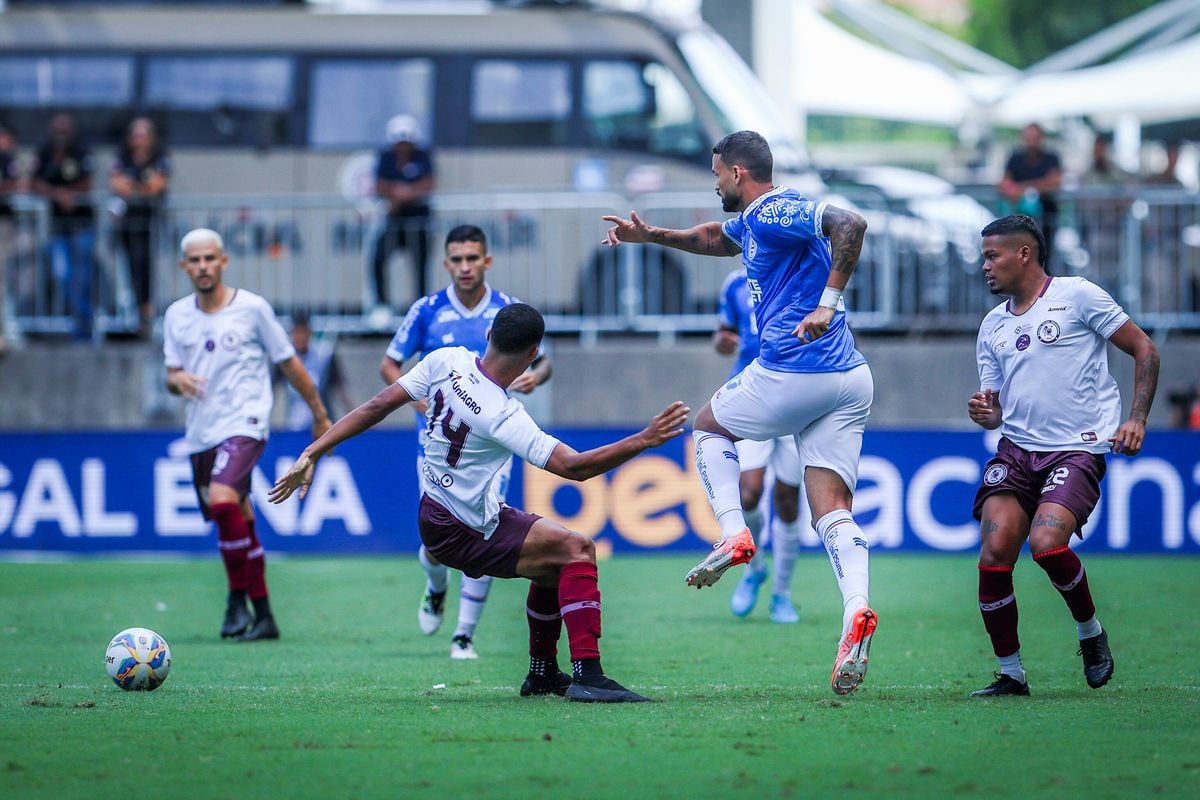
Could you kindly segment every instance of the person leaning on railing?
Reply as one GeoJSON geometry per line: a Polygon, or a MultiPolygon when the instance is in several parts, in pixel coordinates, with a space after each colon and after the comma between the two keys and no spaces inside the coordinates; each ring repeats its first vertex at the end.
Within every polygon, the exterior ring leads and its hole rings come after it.
{"type": "Polygon", "coordinates": [[[13,132],[0,123],[0,356],[7,352],[7,266],[14,234],[12,223],[13,212],[7,196],[23,189],[23,180],[17,155],[17,140],[13,132]]]}

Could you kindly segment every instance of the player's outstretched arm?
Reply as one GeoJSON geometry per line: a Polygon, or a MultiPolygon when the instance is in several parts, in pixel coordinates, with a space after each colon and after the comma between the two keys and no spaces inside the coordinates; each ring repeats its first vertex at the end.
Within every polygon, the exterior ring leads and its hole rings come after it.
{"type": "Polygon", "coordinates": [[[614,247],[623,242],[634,243],[653,243],[697,254],[715,256],[733,256],[741,252],[740,247],[723,234],[721,222],[707,222],[685,230],[659,228],[647,224],[633,211],[629,220],[612,214],[601,219],[612,224],[601,243],[614,247]]]}
{"type": "Polygon", "coordinates": [[[1130,320],[1125,322],[1109,339],[1112,343],[1135,360],[1134,391],[1129,417],[1109,439],[1113,452],[1134,455],[1141,451],[1145,438],[1145,426],[1157,388],[1160,360],[1157,348],[1141,328],[1130,320]]]}
{"type": "Polygon", "coordinates": [[[269,492],[268,498],[273,503],[281,503],[296,490],[300,489],[299,497],[303,499],[312,480],[317,460],[339,444],[376,425],[396,409],[413,399],[400,383],[395,383],[382,390],[371,399],[358,407],[342,418],[320,437],[304,450],[289,471],[276,482],[269,492]]]}
{"type": "Polygon", "coordinates": [[[989,388],[979,392],[975,392],[968,401],[968,414],[971,420],[989,431],[997,428],[1002,424],[1002,413],[998,393],[989,388]]]}
{"type": "Polygon", "coordinates": [[[571,480],[582,481],[613,469],[646,450],[658,446],[683,433],[683,426],[691,409],[681,401],[675,401],[662,412],[651,419],[647,427],[640,432],[616,442],[580,453],[564,443],[558,443],[544,468],[552,473],[571,480]]]}

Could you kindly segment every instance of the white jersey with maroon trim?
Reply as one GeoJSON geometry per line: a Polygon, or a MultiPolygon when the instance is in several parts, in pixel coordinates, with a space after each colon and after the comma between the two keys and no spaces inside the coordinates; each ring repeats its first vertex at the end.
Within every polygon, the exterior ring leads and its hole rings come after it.
{"type": "Polygon", "coordinates": [[[1083,277],[1056,277],[1049,279],[1033,306],[1021,315],[1012,314],[1009,302],[996,307],[984,318],[977,340],[977,357],[981,389],[998,390],[1003,416],[1001,434],[1028,451],[1080,450],[1103,454],[1111,448],[1107,440],[1120,426],[1121,400],[1117,383],[1108,371],[1107,340],[1130,318],[1107,292],[1083,277]]]}
{"type": "Polygon", "coordinates": [[[204,378],[203,397],[187,401],[186,441],[189,453],[203,452],[234,436],[246,436],[260,440],[267,439],[273,399],[270,366],[292,358],[295,350],[269,303],[260,296],[244,289],[237,289],[227,305],[212,314],[201,310],[195,293],[178,300],[167,309],[164,318],[164,351],[166,367],[182,369],[204,378]]]}
{"type": "Polygon", "coordinates": [[[422,473],[423,490],[465,525],[490,537],[499,522],[500,502],[495,483],[500,469],[513,454],[542,469],[559,441],[541,430],[523,407],[484,371],[479,359],[464,347],[439,348],[425,356],[415,367],[397,380],[414,400],[427,400],[425,457],[422,473]]]}

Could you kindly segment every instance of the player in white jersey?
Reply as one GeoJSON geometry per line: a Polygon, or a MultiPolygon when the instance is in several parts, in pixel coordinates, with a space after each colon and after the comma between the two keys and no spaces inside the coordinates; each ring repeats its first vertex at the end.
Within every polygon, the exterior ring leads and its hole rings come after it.
{"type": "Polygon", "coordinates": [[[580,481],[611,470],[649,448],[656,447],[682,433],[689,409],[677,401],[653,418],[643,431],[614,443],[581,453],[543,432],[507,390],[537,357],[545,325],[540,313],[528,305],[516,302],[501,309],[495,318],[482,359],[461,347],[437,349],[392,385],[336,423],[328,433],[309,446],[271,491],[271,501],[280,503],[298,488],[306,492],[318,459],[336,445],[372,427],[404,404],[426,399],[428,435],[419,518],[421,538],[436,560],[473,576],[522,577],[531,581],[527,602],[527,618],[530,634],[530,670],[520,690],[521,696],[557,694],[579,702],[637,702],[646,700],[604,675],[597,645],[601,630],[600,602],[594,544],[590,539],[539,516],[502,504],[496,494],[497,473],[512,454],[561,477],[580,481]],[[565,624],[569,640],[572,676],[559,671],[556,643],[565,624]]]}
{"type": "Polygon", "coordinates": [[[223,277],[229,261],[220,236],[212,230],[196,228],[181,239],[181,267],[192,281],[195,292],[173,303],[164,315],[164,348],[167,390],[187,398],[186,442],[193,466],[193,478],[204,519],[216,519],[219,547],[227,573],[230,595],[220,636],[249,641],[279,638],[279,631],[271,610],[265,578],[265,555],[255,530],[255,517],[249,498],[251,472],[265,448],[272,405],[271,366],[275,364],[312,410],[312,435],[321,436],[332,424],[317,390],[268,302],[254,293],[225,285],[223,277]],[[247,596],[255,609],[253,621],[246,606],[247,596]]]}
{"type": "Polygon", "coordinates": [[[1081,277],[1050,277],[1045,270],[1046,243],[1035,221],[1026,215],[1013,215],[992,222],[982,230],[983,274],[991,293],[1011,298],[984,317],[976,345],[981,388],[968,399],[968,417],[987,430],[999,428],[1002,436],[996,456],[986,465],[973,510],[980,523],[979,608],[1001,668],[994,682],[972,696],[1029,695],[1029,689],[1021,659],[1012,571],[1026,539],[1033,558],[1063,597],[1075,621],[1085,680],[1093,689],[1107,684],[1115,669],[1106,631],[1099,622],[1083,564],[1069,546],[1072,535],[1079,533],[1098,502],[1108,452],[1136,455],[1143,447],[1146,421],[1157,386],[1160,357],[1153,343],[1104,290],[1081,277]],[[1119,390],[1108,370],[1107,347],[1109,341],[1135,360],[1134,395],[1128,419],[1122,422],[1119,390]]]}
{"type": "Polygon", "coordinates": [[[750,130],[725,136],[713,149],[712,168],[724,212],[739,212],[736,218],[680,230],[652,227],[639,218],[603,217],[611,224],[605,243],[651,242],[698,254],[741,257],[747,274],[760,336],[760,353],[738,377],[722,386],[696,417],[694,434],[698,471],[722,530],[722,538],[708,557],[689,572],[686,584],[699,588],[713,584],[728,567],[749,561],[756,549],[740,506],[738,458],[734,444],[741,439],[766,440],[785,435],[794,436],[804,469],[804,483],[815,530],[824,542],[843,597],[843,617],[831,683],[834,693],[849,694],[863,681],[877,616],[868,604],[868,541],[851,514],[862,436],[874,392],[871,372],[848,330],[842,293],[856,265],[867,224],[857,213],[808,199],[796,191],[772,185],[773,158],[765,138],[750,130]]]}
{"type": "MultiPolygon", "coordinates": [[[[415,302],[393,337],[381,362],[380,373],[386,385],[393,383],[403,374],[403,363],[416,356],[417,360],[440,348],[459,345],[482,357],[487,345],[487,332],[498,310],[518,300],[489,286],[485,276],[493,264],[484,231],[475,225],[465,224],[454,227],[446,236],[444,266],[451,279],[450,285],[415,302]]],[[[461,581],[458,620],[451,641],[450,656],[455,659],[476,659],[474,636],[489,594],[492,577],[474,578],[463,574],[461,581]]],[[[431,557],[423,544],[417,555],[426,577],[426,585],[418,609],[418,625],[427,636],[436,633],[441,627],[447,590],[447,568],[431,557]]],[[[552,370],[550,357],[542,353],[532,366],[509,387],[510,392],[529,394],[550,378],[552,370]]],[[[426,410],[423,401],[413,404],[418,416],[418,476],[423,471],[426,434],[422,427],[422,418],[426,410]]],[[[512,469],[511,458],[500,470],[497,485],[499,499],[504,502],[512,469]]]]}

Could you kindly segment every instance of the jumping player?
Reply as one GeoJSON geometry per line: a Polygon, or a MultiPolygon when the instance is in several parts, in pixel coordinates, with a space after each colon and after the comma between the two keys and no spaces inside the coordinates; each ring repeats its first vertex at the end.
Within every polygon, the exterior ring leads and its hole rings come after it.
{"type": "MultiPolygon", "coordinates": [[[[743,513],[752,536],[758,541],[763,527],[763,513],[760,508],[768,464],[773,470],[772,506],[773,516],[768,536],[773,556],[772,589],[769,612],[772,621],[785,624],[798,622],[799,618],[791,594],[791,577],[799,546],[799,488],[803,475],[793,436],[785,436],[763,442],[745,439],[735,443],[741,468],[740,488],[743,513]]],[[[759,353],[759,338],[745,269],[737,269],[727,275],[721,292],[717,327],[713,335],[714,348],[722,355],[738,355],[729,377],[734,380],[759,353]]],[[[758,593],[768,574],[762,554],[757,554],[746,566],[746,570],[731,596],[731,611],[737,618],[749,615],[757,603],[758,593]]]]}
{"type": "Polygon", "coordinates": [[[848,694],[862,682],[877,616],[868,605],[868,542],[850,513],[863,432],[873,396],[872,374],[847,327],[842,293],[856,265],[867,224],[858,214],[807,198],[792,189],[772,185],[773,158],[765,138],[753,131],[739,131],[722,138],[713,149],[712,167],[723,210],[739,214],[725,222],[707,222],[682,231],[652,227],[639,218],[603,217],[612,224],[604,241],[613,247],[622,242],[651,242],[703,255],[743,257],[761,341],[759,356],[736,378],[719,389],[696,417],[694,435],[698,472],[721,527],[722,537],[708,557],[688,573],[686,584],[700,588],[715,583],[727,568],[751,560],[756,548],[741,509],[739,486],[740,468],[734,443],[742,439],[768,440],[793,434],[804,468],[804,482],[815,529],[827,549],[844,601],[843,621],[831,683],[836,694],[848,694]]]}
{"type": "Polygon", "coordinates": [[[617,442],[580,453],[543,432],[507,390],[537,358],[545,326],[541,316],[533,307],[518,302],[501,309],[494,319],[482,359],[461,347],[442,348],[428,355],[400,379],[341,420],[305,451],[271,491],[271,502],[281,502],[299,487],[305,493],[318,459],[336,445],[372,427],[401,405],[419,400],[428,401],[422,496],[418,521],[422,540],[432,557],[471,576],[522,577],[531,580],[526,612],[530,633],[530,670],[520,690],[521,696],[557,694],[578,702],[639,702],[647,699],[605,676],[600,661],[601,608],[594,544],[590,539],[539,516],[501,503],[495,490],[501,471],[512,454],[564,478],[581,481],[615,468],[645,450],[660,445],[682,433],[689,409],[680,402],[671,404],[642,431],[617,442]],[[565,623],[574,674],[561,673],[557,664],[557,640],[565,623]]]}
{"type": "Polygon", "coordinates": [[[272,406],[271,364],[275,364],[312,410],[312,436],[319,437],[331,424],[320,395],[269,303],[255,293],[226,286],[222,278],[229,262],[220,235],[209,229],[195,229],[182,237],[180,266],[191,280],[196,292],[172,303],[164,315],[164,346],[167,390],[187,398],[186,439],[192,462],[194,482],[204,518],[217,520],[219,547],[227,573],[230,594],[220,636],[249,641],[279,638],[279,631],[271,610],[265,578],[265,555],[255,530],[255,516],[248,498],[252,470],[265,449],[272,406]],[[255,608],[253,621],[246,607],[247,595],[255,608]]]}
{"type": "Polygon", "coordinates": [[[1105,291],[1083,277],[1050,277],[1045,270],[1046,242],[1034,219],[1020,214],[997,219],[982,230],[983,275],[992,294],[1011,298],[985,316],[976,341],[980,388],[968,401],[969,419],[987,429],[1002,429],[997,455],[987,464],[974,504],[974,516],[981,521],[978,605],[1000,666],[995,682],[971,696],[1026,695],[1030,693],[1021,660],[1013,571],[1023,543],[1028,539],[1032,556],[1064,599],[1076,623],[1085,680],[1094,689],[1108,683],[1115,669],[1106,631],[1098,621],[1084,566],[1069,546],[1072,535],[1079,533],[1098,501],[1108,452],[1136,455],[1143,447],[1146,421],[1158,383],[1159,355],[1153,343],[1105,291]],[[1128,420],[1120,422],[1121,400],[1117,383],[1108,372],[1108,341],[1135,360],[1134,395],[1128,420]]]}
{"type": "MultiPolygon", "coordinates": [[[[380,366],[380,373],[386,385],[393,383],[402,375],[404,362],[416,356],[421,359],[437,349],[449,346],[462,346],[481,357],[486,351],[487,331],[498,310],[518,300],[491,287],[485,280],[493,261],[484,232],[474,225],[459,225],[446,236],[444,266],[451,278],[451,285],[414,303],[390,343],[380,366]]],[[[474,636],[490,590],[492,577],[485,575],[475,579],[464,574],[461,580],[458,622],[451,641],[451,657],[457,659],[476,659],[474,636]]],[[[425,635],[434,635],[442,626],[447,585],[447,568],[431,556],[423,544],[417,555],[427,580],[418,611],[418,624],[425,635]]],[[[526,373],[518,377],[508,390],[527,395],[550,378],[552,367],[549,358],[543,351],[526,373]]],[[[424,403],[414,402],[417,416],[418,446],[417,473],[422,474],[426,434],[424,430],[424,403]]],[[[496,489],[501,502],[505,501],[512,468],[511,458],[501,469],[496,489]]]]}

